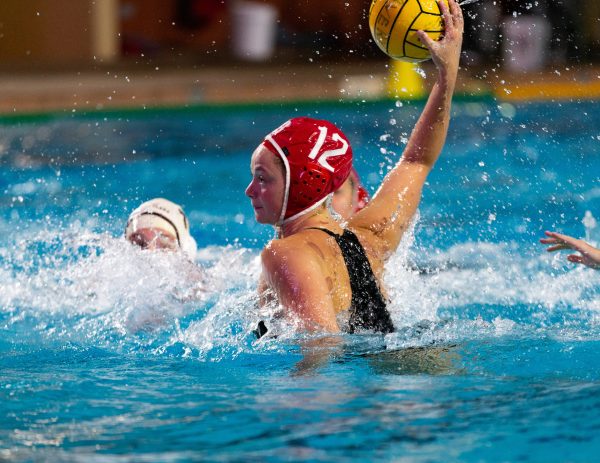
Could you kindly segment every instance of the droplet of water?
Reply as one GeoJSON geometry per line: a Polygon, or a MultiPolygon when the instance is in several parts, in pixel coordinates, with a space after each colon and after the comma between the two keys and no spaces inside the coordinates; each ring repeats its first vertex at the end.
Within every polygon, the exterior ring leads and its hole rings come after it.
{"type": "Polygon", "coordinates": [[[586,241],[592,242],[592,232],[597,226],[597,222],[593,215],[592,215],[591,211],[587,210],[584,215],[582,222],[585,228],[585,233],[586,241]]]}

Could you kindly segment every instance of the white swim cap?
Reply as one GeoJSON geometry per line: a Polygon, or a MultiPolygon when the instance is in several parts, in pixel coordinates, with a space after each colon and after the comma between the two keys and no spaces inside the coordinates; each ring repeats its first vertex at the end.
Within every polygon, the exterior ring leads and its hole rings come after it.
{"type": "Polygon", "coordinates": [[[155,198],[142,204],[130,214],[126,227],[125,236],[128,240],[134,232],[143,228],[158,228],[175,234],[179,247],[192,261],[196,257],[197,246],[194,238],[190,235],[188,219],[180,206],[168,200],[161,198],[155,198]]]}

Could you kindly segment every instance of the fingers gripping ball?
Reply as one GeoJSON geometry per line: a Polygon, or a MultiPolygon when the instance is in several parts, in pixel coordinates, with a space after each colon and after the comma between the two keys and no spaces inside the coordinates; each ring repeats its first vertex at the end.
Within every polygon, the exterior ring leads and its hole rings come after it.
{"type": "MultiPolygon", "coordinates": [[[[369,16],[369,24],[372,35],[379,48],[392,58],[404,61],[413,62],[423,61],[431,58],[429,51],[417,36],[417,30],[423,30],[434,40],[439,40],[444,31],[443,18],[439,6],[435,0],[373,0],[370,7],[369,16]]],[[[447,5],[449,0],[443,0],[447,5]]]]}

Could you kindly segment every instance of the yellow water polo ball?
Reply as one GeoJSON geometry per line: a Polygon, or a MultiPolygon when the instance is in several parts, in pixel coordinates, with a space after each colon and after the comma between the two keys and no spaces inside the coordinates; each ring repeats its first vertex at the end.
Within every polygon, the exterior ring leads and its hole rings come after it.
{"type": "MultiPolygon", "coordinates": [[[[369,12],[369,27],[374,40],[381,50],[394,59],[411,62],[418,62],[426,60],[431,57],[429,52],[425,45],[421,43],[416,33],[419,30],[423,30],[434,40],[439,40],[444,30],[443,19],[437,0],[372,0],[369,12]]],[[[447,5],[449,0],[443,0],[447,5]]]]}

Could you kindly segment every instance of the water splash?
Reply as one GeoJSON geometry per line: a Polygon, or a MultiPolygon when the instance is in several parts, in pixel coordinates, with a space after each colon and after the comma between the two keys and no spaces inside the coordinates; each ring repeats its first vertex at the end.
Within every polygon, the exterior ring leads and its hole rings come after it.
{"type": "MultiPolygon", "coordinates": [[[[142,252],[122,239],[72,226],[64,231],[34,230],[21,234],[12,245],[0,249],[0,277],[4,283],[0,299],[0,325],[5,341],[27,346],[72,344],[120,351],[195,358],[214,361],[235,357],[245,352],[278,351],[299,339],[293,327],[282,322],[276,329],[279,338],[257,341],[252,333],[258,320],[265,316],[257,307],[256,284],[260,270],[258,250],[231,246],[216,246],[200,249],[196,262],[201,270],[177,254],[142,252]]],[[[600,274],[580,267],[572,268],[559,257],[540,252],[536,255],[527,254],[514,243],[465,242],[443,250],[424,249],[415,244],[412,228],[386,266],[385,282],[391,302],[390,311],[398,331],[386,337],[385,346],[393,349],[511,335],[528,337],[541,335],[586,337],[595,331],[600,322],[600,274]]],[[[376,335],[369,343],[375,349],[382,347],[376,335]]]]}
{"type": "Polygon", "coordinates": [[[435,342],[454,342],[491,336],[517,335],[526,337],[561,336],[571,331],[578,336],[585,336],[596,331],[600,320],[600,274],[581,267],[573,267],[558,255],[550,255],[531,249],[524,251],[518,243],[467,242],[454,245],[445,250],[423,249],[413,243],[414,237],[412,231],[402,243],[399,250],[386,265],[386,283],[391,299],[391,313],[398,332],[388,336],[388,346],[426,345],[435,342]]]}
{"type": "Polygon", "coordinates": [[[597,222],[593,215],[592,215],[591,211],[587,210],[582,221],[583,226],[584,224],[585,230],[585,240],[594,246],[597,246],[593,238],[592,234],[597,227],[597,222]]]}

